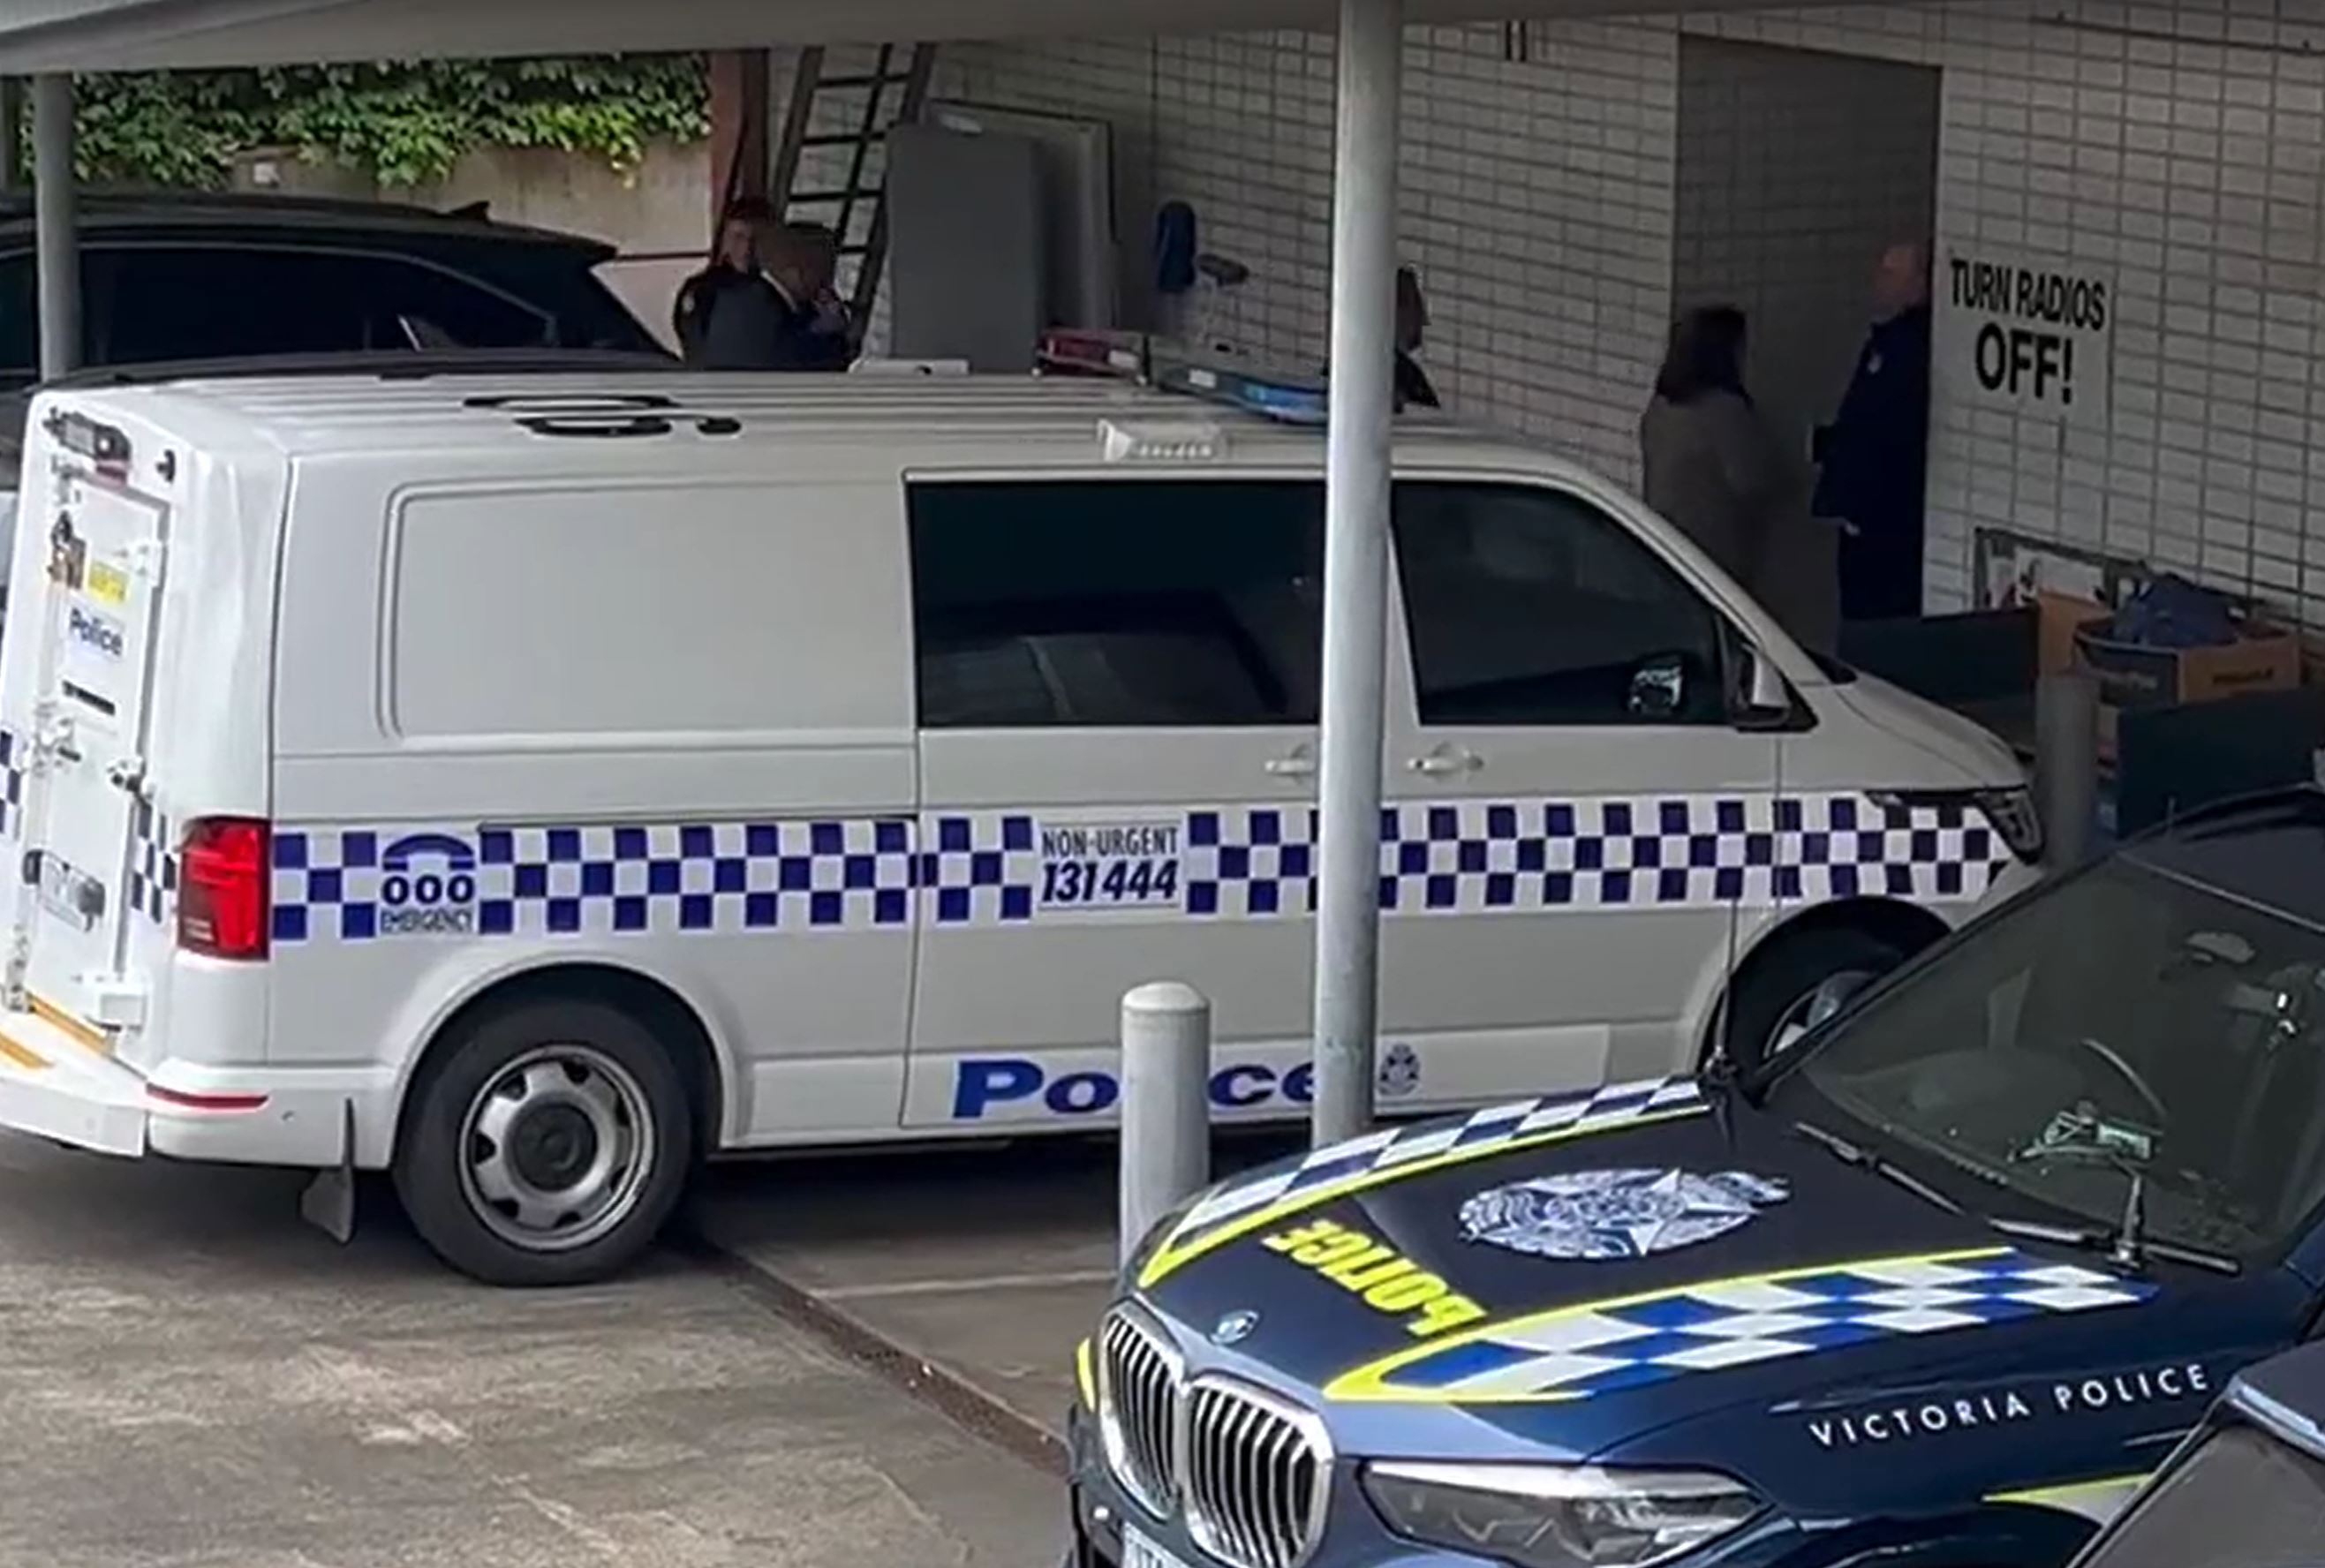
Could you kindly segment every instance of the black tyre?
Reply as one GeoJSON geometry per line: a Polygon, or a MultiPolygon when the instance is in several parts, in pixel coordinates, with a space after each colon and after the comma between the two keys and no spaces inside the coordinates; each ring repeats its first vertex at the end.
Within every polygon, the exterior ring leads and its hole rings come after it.
{"type": "Polygon", "coordinates": [[[1804,1023],[1819,990],[1829,980],[1846,975],[1869,982],[1902,964],[1912,955],[1891,941],[1855,927],[1830,927],[1782,935],[1749,962],[1730,1000],[1731,1016],[1724,1020],[1731,1060],[1738,1071],[1749,1073],[1766,1060],[1786,1032],[1804,1023]]]}
{"type": "Polygon", "coordinates": [[[679,1200],[694,1156],[694,1121],[683,1079],[668,1050],[643,1024],[619,1010],[591,1001],[541,1001],[487,1015],[443,1041],[412,1088],[393,1170],[399,1196],[420,1234],[446,1262],[481,1281],[507,1287],[551,1287],[595,1281],[621,1270],[653,1241],[679,1200]]]}

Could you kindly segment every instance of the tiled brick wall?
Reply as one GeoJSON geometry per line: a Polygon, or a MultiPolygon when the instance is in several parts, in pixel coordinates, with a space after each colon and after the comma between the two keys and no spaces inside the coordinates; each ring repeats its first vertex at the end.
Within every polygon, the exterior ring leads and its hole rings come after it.
{"type": "Polygon", "coordinates": [[[1831,417],[1863,344],[1870,279],[1881,252],[1896,242],[1927,238],[1933,227],[1939,117],[1939,73],[1926,67],[1823,51],[1765,46],[1690,34],[1682,37],[1675,179],[1674,309],[1725,301],[1745,309],[1750,327],[1748,383],[1759,409],[1790,450],[1806,455],[1810,429],[1831,417]]]}
{"type": "MultiPolygon", "coordinates": [[[[1660,348],[1671,291],[1671,152],[1676,108],[1676,32],[1626,25],[1574,25],[1508,36],[1501,26],[1413,30],[1408,43],[1402,198],[1403,254],[1422,272],[1435,323],[1424,358],[1446,399],[1469,414],[1555,437],[1599,465],[1626,474],[1636,468],[1635,424],[1660,348]]],[[[1312,364],[1325,346],[1334,60],[1328,37],[1286,33],[965,46],[948,51],[948,89],[974,99],[1103,117],[1116,126],[1123,234],[1133,284],[1143,283],[1154,204],[1179,197],[1197,207],[1203,246],[1246,263],[1254,276],[1238,289],[1190,300],[1184,329],[1269,356],[1312,364]]]]}
{"type": "Polygon", "coordinates": [[[2117,291],[2109,406],[2068,426],[1940,398],[1932,437],[1931,586],[1952,601],[1966,595],[1970,530],[1994,523],[2159,563],[2274,602],[2325,626],[2325,527],[2308,522],[2312,503],[2325,497],[2325,385],[2316,372],[2320,307],[2320,204],[2325,183],[2325,9],[2301,0],[2188,0],[2166,6],[2046,1],[2039,6],[1848,11],[1720,20],[1721,34],[1924,61],[1944,68],[1939,228],[1942,239],[1983,242],[2042,260],[2110,270],[2117,291]]]}
{"type": "MultiPolygon", "coordinates": [[[[2325,316],[2319,223],[2325,170],[2325,5],[2319,0],[2184,0],[2150,6],[2082,0],[2013,0],[1927,9],[1860,7],[1700,19],[1413,30],[1408,46],[1403,226],[1406,254],[1424,272],[1439,324],[1426,359],[1459,411],[1542,435],[1622,475],[1635,470],[1634,429],[1672,300],[1681,33],[1936,65],[1942,70],[1938,235],[2111,271],[2119,294],[2109,403],[2071,427],[1941,398],[1933,420],[1929,583],[1936,604],[1968,598],[1971,530],[1989,522],[2150,559],[2269,597],[2325,626],[2325,527],[2308,524],[2311,496],[2325,497],[2325,384],[2315,369],[2325,316]]],[[[1331,91],[1329,41],[1308,34],[967,44],[946,51],[943,90],[976,99],[1100,116],[1116,126],[1124,237],[1138,271],[1155,201],[1178,197],[1196,204],[1208,246],[1249,263],[1254,281],[1209,307],[1197,325],[1267,355],[1312,360],[1324,346],[1331,91]]]]}

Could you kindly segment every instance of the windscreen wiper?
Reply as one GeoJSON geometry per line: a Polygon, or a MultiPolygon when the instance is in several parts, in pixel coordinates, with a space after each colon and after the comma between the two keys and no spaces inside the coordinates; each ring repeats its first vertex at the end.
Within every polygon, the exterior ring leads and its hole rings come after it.
{"type": "Polygon", "coordinates": [[[1795,1121],[1792,1130],[1822,1148],[1848,1165],[1879,1175],[1919,1197],[1956,1215],[1966,1213],[1961,1205],[1933,1186],[1899,1167],[1871,1149],[1808,1122],[1795,1121]]]}
{"type": "Polygon", "coordinates": [[[2121,1262],[2128,1250],[2132,1268],[2150,1258],[2187,1264],[2230,1276],[2241,1275],[2242,1262],[2227,1255],[2144,1237],[2126,1238],[2118,1229],[2102,1226],[2057,1225],[2042,1222],[1989,1217],[1987,1222],[1995,1231],[2012,1237],[2043,1241],[2083,1250],[2104,1251],[2121,1262]]]}
{"type": "Polygon", "coordinates": [[[2082,1144],[2056,1144],[2038,1147],[2015,1158],[2024,1160],[2071,1159],[2116,1170],[2126,1177],[2128,1185],[2123,1219],[2118,1226],[2056,1226],[2039,1222],[1989,1219],[1989,1225],[2003,1233],[2107,1253],[2123,1268],[2142,1269],[2149,1258],[2160,1258],[2231,1275],[2241,1274],[2241,1262],[2223,1254],[2152,1239],[2147,1235],[2145,1169],[2111,1148],[2082,1144]]]}

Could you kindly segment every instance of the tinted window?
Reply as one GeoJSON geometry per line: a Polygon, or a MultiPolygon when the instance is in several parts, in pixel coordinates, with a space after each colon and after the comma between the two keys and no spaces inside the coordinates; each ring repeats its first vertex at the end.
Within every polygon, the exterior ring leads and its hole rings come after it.
{"type": "Polygon", "coordinates": [[[2031,1201],[2111,1230],[2126,1214],[2131,1178],[2143,1177],[2144,1225],[2154,1241],[2265,1259],[2306,1233],[2325,1200],[2325,1148],[2315,1107],[2325,1102],[2325,931],[2144,866],[2126,855],[2107,860],[1969,933],[1945,957],[1850,1012],[1773,1092],[1786,1118],[1848,1121],[1847,1134],[1920,1162],[1968,1207],[2031,1201]]]}
{"type": "Polygon", "coordinates": [[[93,320],[99,364],[134,364],[283,355],[442,347],[527,347],[551,341],[549,323],[544,316],[442,271],[403,260],[325,252],[191,247],[124,248],[103,254],[93,320]]]}
{"type": "Polygon", "coordinates": [[[1551,490],[1505,484],[1412,482],[1397,486],[1394,530],[1413,645],[1416,692],[1422,723],[1521,725],[1713,723],[1726,718],[1720,635],[1712,612],[1664,564],[1615,521],[1579,497],[1551,490]]]}
{"type": "Polygon", "coordinates": [[[1148,481],[942,484],[915,487],[911,501],[922,725],[928,728],[1078,726],[1241,725],[1314,721],[1320,663],[1321,488],[1311,483],[1148,481]]]}
{"type": "Polygon", "coordinates": [[[34,269],[31,258],[21,254],[0,258],[0,374],[14,377],[37,374],[38,364],[37,299],[34,269]]]}

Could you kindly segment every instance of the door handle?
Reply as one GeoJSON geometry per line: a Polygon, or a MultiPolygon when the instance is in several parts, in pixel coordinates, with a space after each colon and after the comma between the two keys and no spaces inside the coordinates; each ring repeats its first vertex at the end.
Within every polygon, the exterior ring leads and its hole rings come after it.
{"type": "Polygon", "coordinates": [[[1265,772],[1274,777],[1290,779],[1305,779],[1313,777],[1318,770],[1318,764],[1312,757],[1305,754],[1294,754],[1270,759],[1264,764],[1265,772]]]}
{"type": "Polygon", "coordinates": [[[1423,776],[1439,778],[1457,776],[1476,770],[1483,766],[1483,759],[1463,748],[1440,748],[1411,760],[1408,765],[1412,770],[1423,776]]]}

